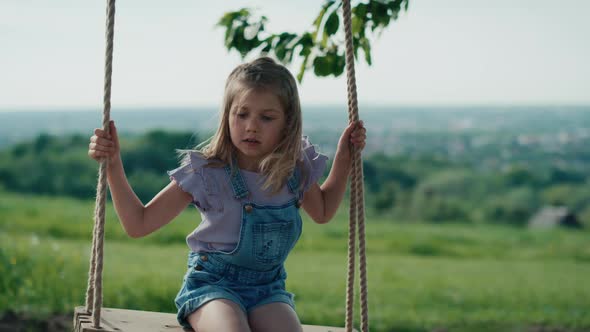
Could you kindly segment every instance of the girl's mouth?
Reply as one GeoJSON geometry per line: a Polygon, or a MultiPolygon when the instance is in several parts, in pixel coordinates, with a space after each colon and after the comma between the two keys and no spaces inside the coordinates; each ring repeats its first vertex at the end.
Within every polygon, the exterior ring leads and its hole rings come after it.
{"type": "Polygon", "coordinates": [[[246,139],[242,141],[247,144],[249,146],[256,146],[260,144],[260,141],[259,141],[255,139],[246,139]]]}

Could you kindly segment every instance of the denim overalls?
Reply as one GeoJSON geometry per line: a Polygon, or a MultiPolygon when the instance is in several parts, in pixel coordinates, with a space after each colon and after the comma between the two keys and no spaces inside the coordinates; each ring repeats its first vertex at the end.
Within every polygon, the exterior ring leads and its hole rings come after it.
{"type": "Polygon", "coordinates": [[[235,199],[240,201],[242,208],[242,218],[239,241],[235,249],[230,252],[217,251],[211,252],[189,252],[188,270],[184,278],[182,286],[175,300],[178,311],[177,319],[182,326],[190,328],[187,317],[205,303],[215,299],[227,299],[237,303],[246,314],[257,306],[274,302],[285,302],[294,308],[294,295],[285,290],[286,273],[284,263],[289,253],[299,239],[302,229],[302,222],[299,212],[302,195],[300,188],[300,173],[297,166],[287,183],[293,199],[281,206],[263,206],[249,200],[249,191],[239,169],[226,166],[225,171],[230,179],[235,199]]]}

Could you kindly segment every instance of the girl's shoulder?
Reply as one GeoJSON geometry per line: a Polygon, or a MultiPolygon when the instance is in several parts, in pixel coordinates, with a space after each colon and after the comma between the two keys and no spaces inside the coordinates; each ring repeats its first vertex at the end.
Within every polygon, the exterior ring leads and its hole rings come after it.
{"type": "Polygon", "coordinates": [[[209,161],[198,151],[194,150],[187,150],[183,152],[183,157],[180,163],[180,167],[185,171],[195,172],[200,171],[203,167],[207,165],[209,161]]]}
{"type": "Polygon", "coordinates": [[[181,169],[185,172],[194,173],[199,173],[203,174],[205,172],[209,169],[215,169],[222,168],[225,164],[221,160],[217,159],[207,159],[200,151],[196,150],[183,150],[183,156],[180,162],[180,166],[175,170],[181,169]]]}
{"type": "Polygon", "coordinates": [[[173,181],[184,191],[190,194],[193,198],[193,203],[202,213],[210,213],[213,211],[221,211],[220,206],[224,206],[222,200],[226,199],[225,191],[222,188],[223,180],[226,175],[221,161],[217,159],[207,159],[198,151],[191,150],[183,152],[183,157],[179,167],[168,172],[171,181],[173,181]]]}
{"type": "Polygon", "coordinates": [[[225,164],[220,159],[208,159],[200,152],[196,150],[184,150],[182,159],[179,167],[167,172],[171,179],[176,180],[179,184],[183,182],[189,182],[195,185],[199,184],[204,185],[206,191],[210,192],[212,191],[210,183],[215,181],[215,178],[219,177],[220,174],[225,174],[224,169],[225,164]]]}
{"type": "Polygon", "coordinates": [[[206,159],[200,152],[193,150],[183,151],[183,156],[179,167],[172,170],[166,171],[171,181],[175,181],[178,186],[184,191],[193,195],[193,203],[203,212],[210,210],[211,195],[218,193],[216,181],[219,176],[218,172],[224,170],[214,166],[222,163],[218,160],[206,159]]]}
{"type": "Polygon", "coordinates": [[[303,185],[304,191],[307,191],[312,184],[317,182],[323,175],[327,166],[328,156],[317,151],[319,150],[316,145],[312,144],[308,136],[302,136],[301,166],[301,170],[303,174],[304,181],[303,185]]]}
{"type": "Polygon", "coordinates": [[[327,161],[328,157],[325,155],[319,152],[318,153],[319,149],[316,145],[312,144],[308,136],[302,136],[301,144],[302,150],[302,157],[303,159],[314,160],[322,160],[323,162],[327,161]]]}

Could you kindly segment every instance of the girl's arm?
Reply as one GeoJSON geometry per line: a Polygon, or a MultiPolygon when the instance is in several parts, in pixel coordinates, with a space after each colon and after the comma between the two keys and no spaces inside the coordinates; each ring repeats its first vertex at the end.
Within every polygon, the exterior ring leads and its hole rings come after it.
{"type": "Polygon", "coordinates": [[[119,142],[117,132],[113,122],[109,125],[111,135],[107,135],[102,129],[95,129],[95,135],[91,137],[88,154],[95,160],[99,161],[108,156],[109,160],[107,167],[107,178],[115,210],[127,234],[135,238],[146,236],[170,222],[176,216],[181,213],[192,200],[191,195],[185,192],[173,181],[163,189],[145,206],[139,199],[129,184],[125,174],[120,155],[119,142]]]}
{"type": "Polygon", "coordinates": [[[339,141],[332,168],[326,181],[320,186],[316,183],[311,186],[309,190],[305,193],[302,206],[312,219],[317,223],[323,224],[330,221],[336,212],[343,198],[346,188],[348,177],[351,169],[352,159],[350,151],[351,143],[356,148],[361,150],[365,147],[366,131],[361,120],[351,124],[345,129],[339,141]]]}

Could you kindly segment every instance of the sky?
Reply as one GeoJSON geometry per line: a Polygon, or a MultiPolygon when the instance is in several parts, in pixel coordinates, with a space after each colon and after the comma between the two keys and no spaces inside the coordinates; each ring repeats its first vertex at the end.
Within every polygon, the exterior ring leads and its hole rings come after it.
{"type": "MultiPolygon", "coordinates": [[[[586,17],[590,9],[590,1],[584,0],[444,0],[410,0],[409,10],[372,41],[373,67],[361,61],[356,63],[358,98],[361,105],[446,106],[460,105],[590,105],[590,22],[586,17]]],[[[224,12],[248,7],[269,18],[267,30],[273,32],[302,32],[309,28],[323,1],[318,0],[266,1],[125,0],[117,2],[113,73],[112,103],[114,107],[176,107],[219,106],[226,77],[242,60],[235,51],[228,53],[223,44],[223,29],[214,26],[224,12]]],[[[0,111],[27,109],[55,109],[72,110],[103,107],[105,1],[53,0],[0,0],[0,111]]],[[[303,105],[346,105],[346,77],[315,78],[310,70],[299,88],[303,105]]],[[[289,67],[296,74],[297,66],[289,67]]]]}

